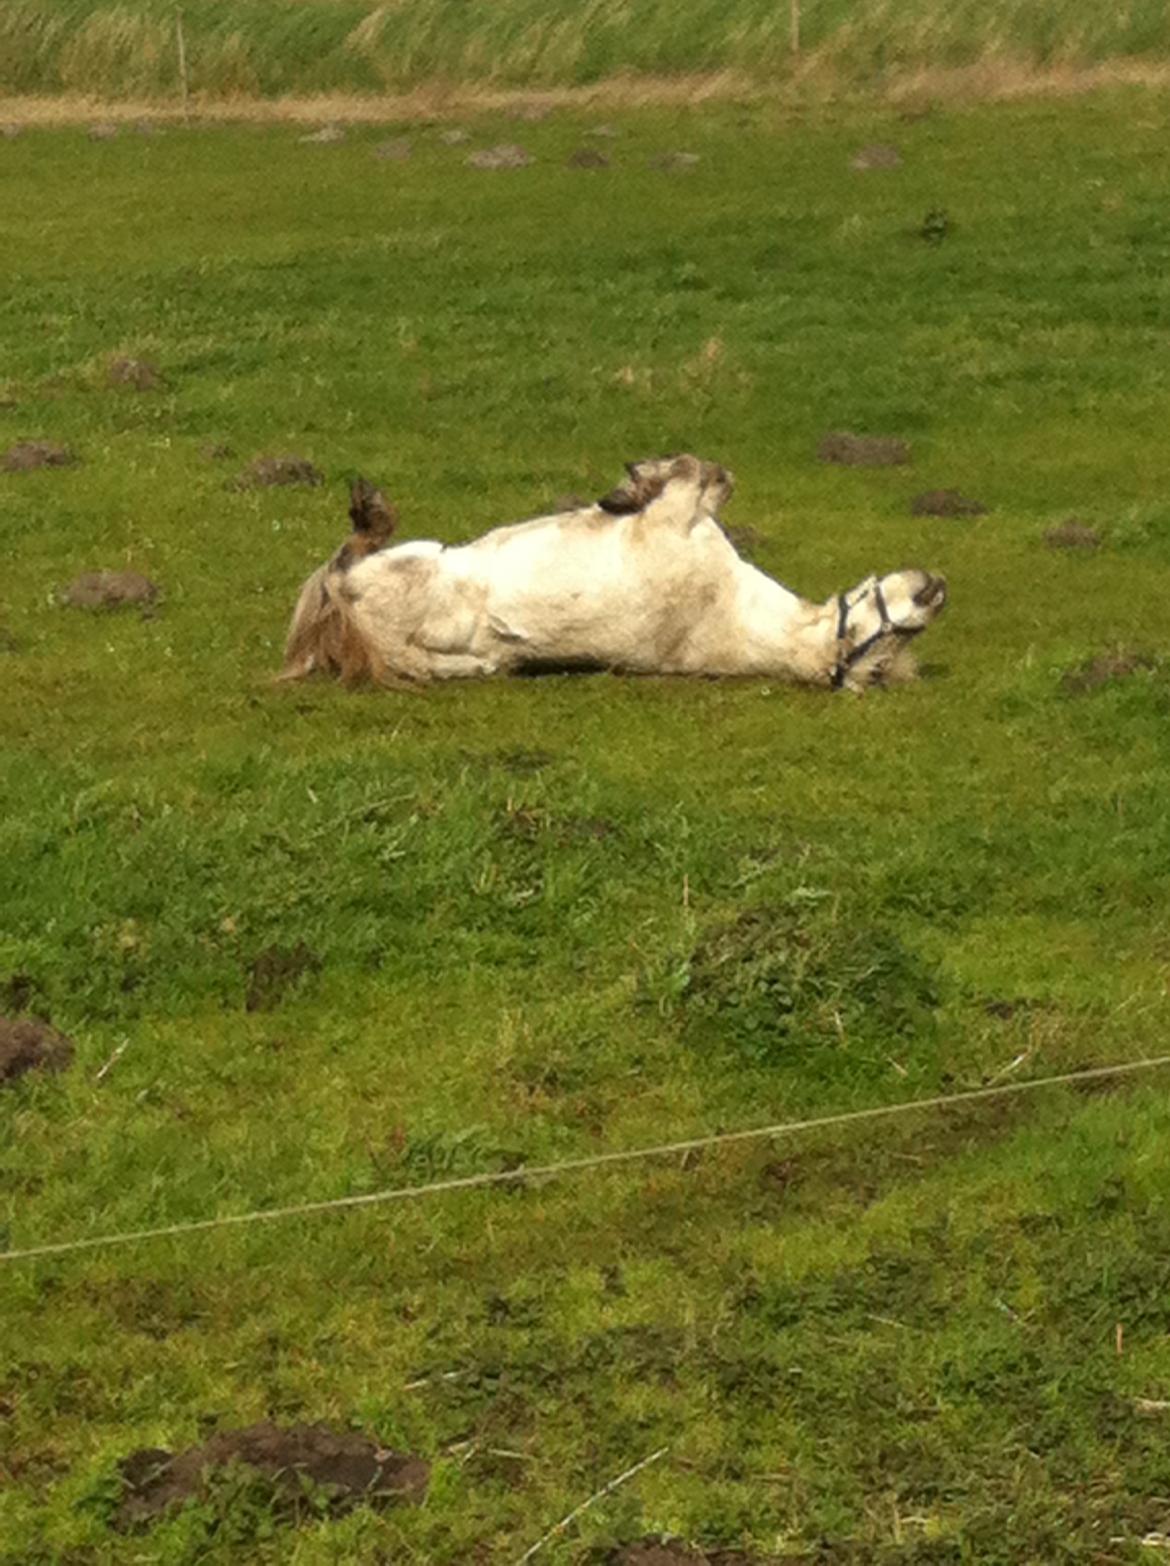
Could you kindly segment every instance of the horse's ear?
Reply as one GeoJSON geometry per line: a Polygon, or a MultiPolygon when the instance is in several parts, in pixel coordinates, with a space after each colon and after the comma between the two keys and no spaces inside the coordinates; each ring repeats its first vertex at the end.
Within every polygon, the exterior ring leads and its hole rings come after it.
{"type": "Polygon", "coordinates": [[[373,549],[381,548],[394,533],[398,520],[396,509],[386,499],[378,488],[360,476],[351,485],[349,515],[353,523],[355,532],[361,535],[373,549]]]}

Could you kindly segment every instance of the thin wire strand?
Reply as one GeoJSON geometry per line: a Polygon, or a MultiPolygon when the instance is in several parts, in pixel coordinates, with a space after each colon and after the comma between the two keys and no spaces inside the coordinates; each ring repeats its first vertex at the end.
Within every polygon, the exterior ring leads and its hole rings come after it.
{"type": "Polygon", "coordinates": [[[968,1091],[691,1138],[644,1147],[614,1151],[565,1160],[558,1163],[487,1172],[423,1184],[160,1226],[50,1243],[0,1252],[0,1264],[291,1218],[421,1198],[446,1193],[556,1177],[594,1169],[721,1146],[1022,1094],[1042,1088],[1137,1074],[1170,1065],[1170,1054],[968,1091]]]}
{"type": "Polygon", "coordinates": [[[669,1451],[669,1447],[662,1447],[637,1463],[628,1468],[575,1508],[550,1529],[518,1559],[515,1566],[523,1566],[537,1555],[544,1546],[567,1529],[569,1525],[587,1510],[614,1491],[621,1485],[661,1458],[669,1451]]]}

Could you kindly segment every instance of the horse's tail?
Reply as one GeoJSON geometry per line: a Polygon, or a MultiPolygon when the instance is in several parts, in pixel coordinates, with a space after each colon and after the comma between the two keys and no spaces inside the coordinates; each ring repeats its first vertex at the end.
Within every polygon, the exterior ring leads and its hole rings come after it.
{"type": "Polygon", "coordinates": [[[377,488],[361,477],[352,483],[349,513],[354,530],[329,563],[315,571],[303,585],[289,628],[280,680],[296,680],[322,670],[350,682],[366,677],[380,678],[378,663],[353,618],[351,597],[346,590],[346,574],[355,563],[386,546],[397,524],[397,512],[377,488]]]}

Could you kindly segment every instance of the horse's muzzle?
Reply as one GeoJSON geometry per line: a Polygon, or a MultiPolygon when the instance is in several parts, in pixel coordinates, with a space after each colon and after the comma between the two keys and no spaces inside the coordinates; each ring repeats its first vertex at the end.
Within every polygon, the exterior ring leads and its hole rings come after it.
{"type": "Polygon", "coordinates": [[[925,572],[923,585],[914,595],[914,602],[920,606],[938,612],[944,607],[947,599],[947,586],[945,578],[941,575],[925,572]]]}

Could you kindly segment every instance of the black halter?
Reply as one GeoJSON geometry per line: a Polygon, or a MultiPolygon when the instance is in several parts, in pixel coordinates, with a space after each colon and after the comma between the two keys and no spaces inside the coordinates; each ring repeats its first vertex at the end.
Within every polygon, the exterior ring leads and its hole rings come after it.
{"type": "Polygon", "coordinates": [[[838,594],[838,612],[837,633],[838,657],[831,678],[831,687],[838,690],[843,686],[849,669],[869,652],[880,640],[889,635],[909,637],[917,634],[923,627],[896,626],[890,619],[886,602],[879,581],[874,582],[873,595],[880,618],[879,626],[872,634],[846,652],[842,651],[846,642],[847,622],[851,606],[845,592],[838,594]]]}

